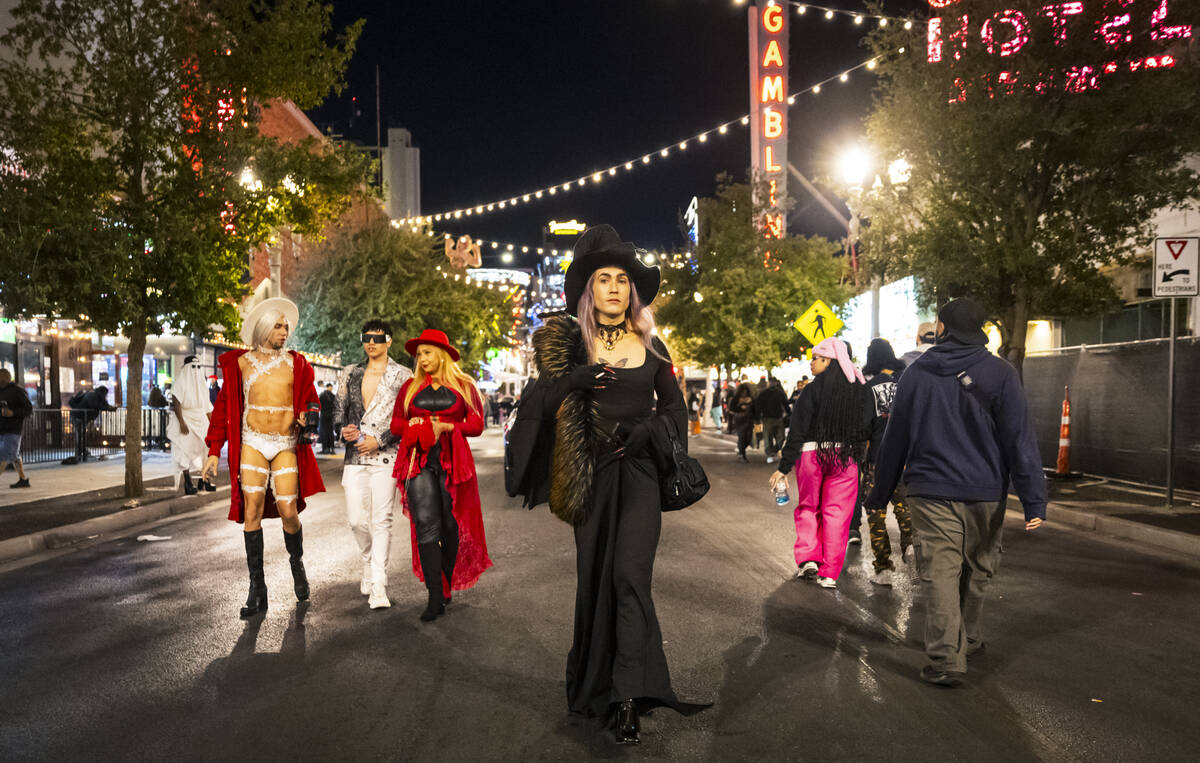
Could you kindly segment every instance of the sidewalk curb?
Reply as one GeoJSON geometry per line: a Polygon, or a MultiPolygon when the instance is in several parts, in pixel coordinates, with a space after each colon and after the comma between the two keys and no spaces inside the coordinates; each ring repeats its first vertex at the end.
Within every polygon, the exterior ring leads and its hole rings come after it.
{"type": "MultiPolygon", "coordinates": [[[[1131,520],[1097,514],[1051,503],[1047,512],[1047,524],[1060,525],[1079,530],[1090,531],[1110,538],[1142,544],[1194,556],[1200,556],[1200,536],[1166,529],[1131,520]]],[[[1009,512],[1024,521],[1024,515],[1020,508],[1008,508],[1009,512]]]]}
{"type": "MultiPolygon", "coordinates": [[[[206,492],[192,496],[179,495],[105,515],[58,527],[11,538],[0,541],[0,565],[49,551],[60,550],[106,535],[116,534],[137,526],[173,516],[196,513],[219,501],[228,501],[232,487],[226,483],[213,492],[206,492]]],[[[318,459],[318,467],[323,479],[334,472],[340,474],[343,464],[342,459],[330,460],[328,466],[318,459]]]]}
{"type": "Polygon", "coordinates": [[[55,528],[14,537],[0,541],[0,563],[10,562],[41,552],[66,548],[85,541],[171,516],[189,513],[204,508],[217,501],[229,499],[230,487],[226,485],[213,492],[195,496],[178,496],[131,508],[55,528]]]}

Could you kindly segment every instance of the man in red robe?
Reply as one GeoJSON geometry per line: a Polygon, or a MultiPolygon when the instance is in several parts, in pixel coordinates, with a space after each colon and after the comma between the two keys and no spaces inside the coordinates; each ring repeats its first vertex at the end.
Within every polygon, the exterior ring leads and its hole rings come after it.
{"type": "Polygon", "coordinates": [[[202,473],[205,478],[216,474],[221,448],[228,442],[227,457],[232,486],[229,519],[242,524],[251,584],[246,606],[241,609],[243,619],[267,610],[267,592],[263,568],[263,535],[261,523],[264,518],[281,518],[298,601],[306,601],[310,593],[303,563],[302,527],[298,515],[305,507],[305,498],[325,490],[310,442],[298,435],[310,407],[319,410],[312,368],[302,355],[283,347],[298,318],[298,308],[289,300],[274,297],[257,305],[243,321],[242,340],[255,349],[226,352],[218,359],[224,381],[215,404],[206,439],[209,454],[202,473]]]}

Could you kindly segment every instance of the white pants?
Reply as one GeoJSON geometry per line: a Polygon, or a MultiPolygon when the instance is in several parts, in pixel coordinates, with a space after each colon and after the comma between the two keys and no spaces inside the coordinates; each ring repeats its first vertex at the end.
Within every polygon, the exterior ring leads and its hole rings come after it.
{"type": "Polygon", "coordinates": [[[387,570],[392,534],[394,501],[397,490],[390,465],[346,465],[343,472],[342,483],[344,489],[349,523],[359,546],[365,571],[369,564],[372,583],[387,586],[387,570]]]}

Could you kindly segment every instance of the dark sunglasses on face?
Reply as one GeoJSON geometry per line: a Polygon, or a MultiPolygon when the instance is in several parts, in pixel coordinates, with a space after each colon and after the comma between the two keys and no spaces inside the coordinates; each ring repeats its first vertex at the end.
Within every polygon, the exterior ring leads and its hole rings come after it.
{"type": "Polygon", "coordinates": [[[379,344],[385,344],[392,338],[385,334],[364,333],[361,336],[362,343],[366,344],[370,343],[379,344]]]}

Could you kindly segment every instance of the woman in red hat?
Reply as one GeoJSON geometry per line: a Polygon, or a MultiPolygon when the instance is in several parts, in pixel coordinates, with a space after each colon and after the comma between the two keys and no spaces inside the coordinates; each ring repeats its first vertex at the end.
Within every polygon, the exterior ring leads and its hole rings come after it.
{"type": "Polygon", "coordinates": [[[396,400],[390,430],[401,439],[395,473],[409,517],[412,534],[414,573],[428,589],[428,604],[420,619],[428,623],[442,614],[453,590],[469,589],[492,563],[487,553],[474,461],[466,438],[480,435],[484,428],[481,397],[473,380],[457,365],[460,356],[444,332],[428,329],[406,343],[405,348],[415,359],[415,375],[402,386],[396,400]]]}

